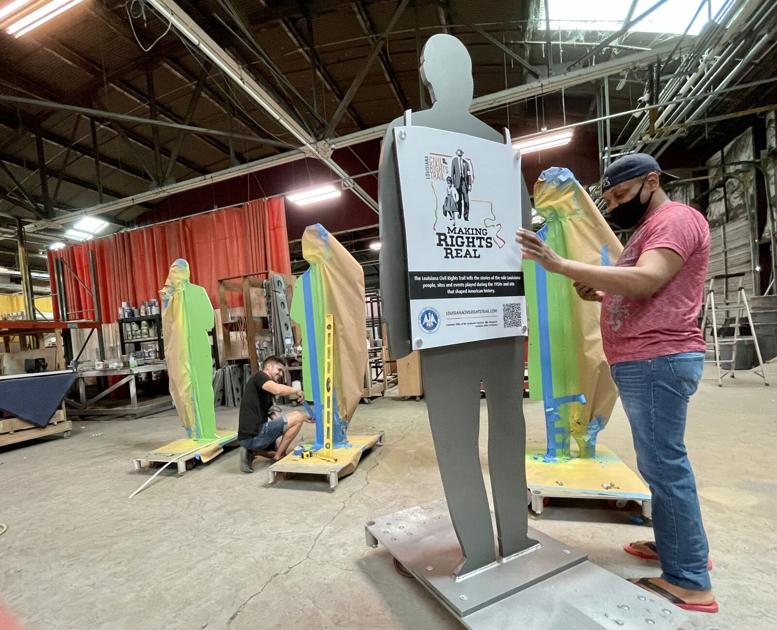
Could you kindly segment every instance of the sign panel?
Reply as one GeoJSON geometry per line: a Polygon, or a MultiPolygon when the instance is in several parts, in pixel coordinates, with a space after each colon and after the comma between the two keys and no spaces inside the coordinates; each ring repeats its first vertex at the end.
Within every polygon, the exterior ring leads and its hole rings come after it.
{"type": "Polygon", "coordinates": [[[395,128],[395,148],[399,174],[405,232],[413,349],[423,349],[526,334],[526,315],[520,247],[515,241],[515,232],[521,225],[521,179],[520,162],[512,146],[467,135],[425,127],[404,126],[395,128]]]}

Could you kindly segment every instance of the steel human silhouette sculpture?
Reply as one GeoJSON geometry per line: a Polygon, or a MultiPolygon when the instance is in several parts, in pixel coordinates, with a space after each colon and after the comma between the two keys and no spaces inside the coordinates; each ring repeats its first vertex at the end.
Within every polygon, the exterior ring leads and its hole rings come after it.
{"type": "MultiPolygon", "coordinates": [[[[524,338],[512,337],[422,350],[422,374],[432,434],[450,516],[464,556],[455,573],[460,576],[494,564],[498,556],[509,557],[535,545],[527,533],[527,508],[524,454],[525,428],[522,406],[522,387],[524,367],[524,338]],[[488,457],[498,540],[495,546],[491,514],[482,473],[478,447],[481,380],[486,390],[489,421],[488,457]]],[[[407,269],[400,190],[394,146],[394,127],[403,125],[403,118],[391,122],[382,146],[379,176],[380,230],[382,243],[380,273],[385,318],[388,323],[390,351],[395,358],[403,357],[411,351],[411,330],[409,310],[407,269]]],[[[465,134],[504,143],[504,136],[468,112],[474,92],[470,56],[464,45],[455,37],[439,34],[429,39],[422,52],[421,75],[434,103],[431,109],[412,113],[412,124],[465,134]]],[[[529,224],[530,203],[526,186],[521,182],[523,223],[529,224]]],[[[468,192],[470,174],[462,168],[461,182],[452,182],[453,187],[468,192]]],[[[459,195],[459,208],[467,219],[469,202],[468,195],[459,195]]]]}

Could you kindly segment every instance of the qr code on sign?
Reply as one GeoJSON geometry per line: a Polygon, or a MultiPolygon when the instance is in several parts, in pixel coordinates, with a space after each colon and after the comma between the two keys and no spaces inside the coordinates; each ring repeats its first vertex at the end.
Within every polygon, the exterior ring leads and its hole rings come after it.
{"type": "Polygon", "coordinates": [[[505,328],[515,328],[523,326],[521,303],[509,303],[507,304],[503,304],[503,324],[505,328]]]}

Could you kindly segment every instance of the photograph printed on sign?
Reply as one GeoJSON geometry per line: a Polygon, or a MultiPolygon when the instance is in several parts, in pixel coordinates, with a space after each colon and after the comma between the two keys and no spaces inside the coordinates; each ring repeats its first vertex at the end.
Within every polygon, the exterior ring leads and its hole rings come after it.
{"type": "Polygon", "coordinates": [[[408,264],[408,284],[413,331],[413,346],[418,349],[525,334],[525,314],[520,249],[512,236],[521,224],[520,165],[512,146],[466,135],[429,128],[409,126],[395,129],[395,147],[400,180],[408,264]]]}

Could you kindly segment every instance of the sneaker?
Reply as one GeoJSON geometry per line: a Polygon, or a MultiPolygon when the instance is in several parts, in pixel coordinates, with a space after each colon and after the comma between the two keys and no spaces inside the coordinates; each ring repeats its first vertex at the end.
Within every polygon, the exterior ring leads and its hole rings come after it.
{"type": "Polygon", "coordinates": [[[253,464],[253,452],[241,446],[239,450],[240,450],[240,468],[242,472],[247,473],[254,473],[253,464]]]}

